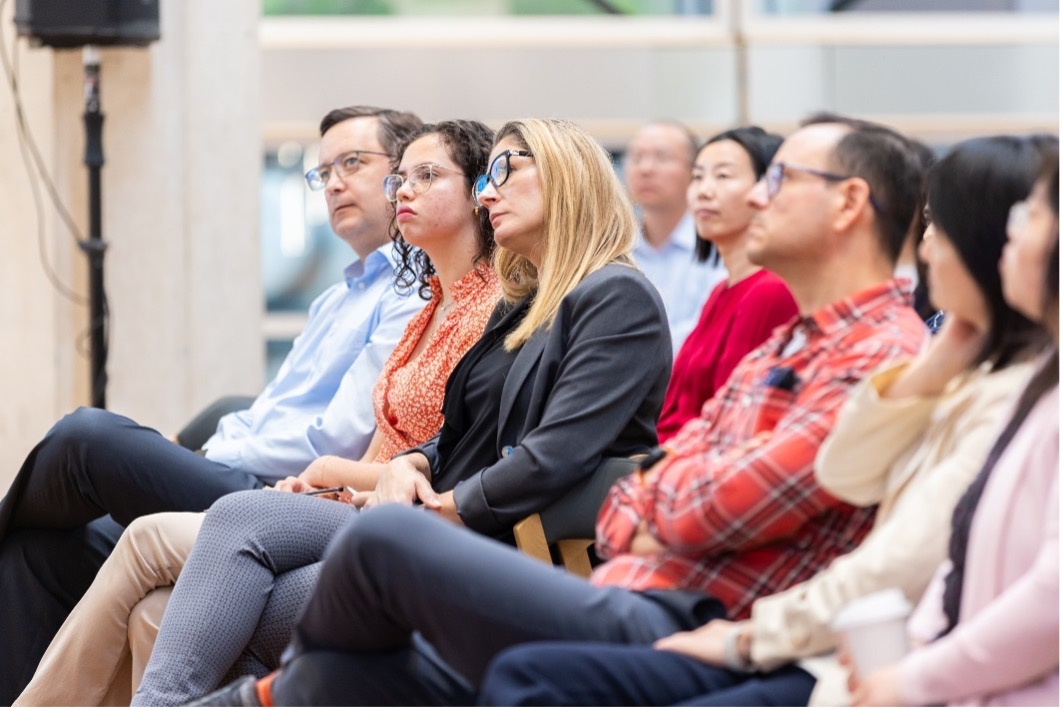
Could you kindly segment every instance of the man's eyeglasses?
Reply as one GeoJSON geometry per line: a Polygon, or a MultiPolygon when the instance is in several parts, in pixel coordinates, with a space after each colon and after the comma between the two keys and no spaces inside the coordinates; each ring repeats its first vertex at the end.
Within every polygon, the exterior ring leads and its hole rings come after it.
{"type": "Polygon", "coordinates": [[[391,157],[386,153],[364,150],[356,150],[342,154],[329,164],[322,164],[308,171],[304,176],[308,185],[311,190],[321,190],[326,186],[334,169],[340,177],[347,177],[357,172],[362,164],[362,155],[377,155],[391,157]]]}
{"type": "Polygon", "coordinates": [[[473,197],[477,205],[482,207],[479,198],[482,193],[487,187],[489,183],[497,189],[507,181],[511,170],[510,161],[511,156],[522,157],[534,157],[529,150],[506,150],[498,155],[491,163],[487,173],[478,177],[474,183],[473,190],[473,197]]]}
{"type": "MultiPolygon", "coordinates": [[[[854,178],[859,176],[849,176],[799,165],[781,162],[769,164],[764,176],[768,200],[773,200],[780,190],[786,170],[801,172],[819,177],[830,182],[838,182],[854,178]]],[[[869,201],[874,210],[881,213],[883,209],[869,189],[869,201]]]]}
{"type": "Polygon", "coordinates": [[[681,160],[680,157],[672,153],[664,151],[641,151],[632,153],[625,156],[626,162],[636,167],[644,162],[654,166],[666,165],[681,160]]]}
{"type": "Polygon", "coordinates": [[[383,181],[385,197],[390,202],[398,202],[398,192],[404,184],[408,184],[411,190],[417,194],[423,194],[429,189],[437,172],[447,172],[460,174],[460,171],[432,164],[421,164],[411,169],[405,178],[399,174],[391,174],[386,176],[383,181]]]}

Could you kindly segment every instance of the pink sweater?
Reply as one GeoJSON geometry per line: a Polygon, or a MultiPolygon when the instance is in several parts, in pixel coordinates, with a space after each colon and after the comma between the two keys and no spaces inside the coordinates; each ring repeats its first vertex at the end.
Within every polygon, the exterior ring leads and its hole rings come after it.
{"type": "Polygon", "coordinates": [[[907,656],[901,667],[902,698],[907,705],[1015,705],[1028,706],[1059,705],[1059,436],[1059,388],[1042,397],[1000,458],[985,488],[971,527],[959,622],[951,633],[938,641],[931,641],[944,626],[941,598],[948,561],[942,566],[908,625],[914,640],[928,643],[907,656]]]}

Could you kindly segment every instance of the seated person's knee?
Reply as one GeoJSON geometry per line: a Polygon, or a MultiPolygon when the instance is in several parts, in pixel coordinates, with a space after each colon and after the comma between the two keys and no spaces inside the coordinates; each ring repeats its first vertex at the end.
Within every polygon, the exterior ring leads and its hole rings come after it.
{"type": "Polygon", "coordinates": [[[79,407],[71,413],[64,416],[55,424],[50,433],[51,437],[65,443],[71,444],[92,442],[98,437],[103,436],[114,426],[116,417],[113,413],[101,409],[86,407],[79,407]]]}

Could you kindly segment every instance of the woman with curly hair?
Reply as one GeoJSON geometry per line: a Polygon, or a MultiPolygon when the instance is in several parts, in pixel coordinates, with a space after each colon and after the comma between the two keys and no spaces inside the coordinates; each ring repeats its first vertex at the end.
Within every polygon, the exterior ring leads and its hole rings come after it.
{"type": "MultiPolygon", "coordinates": [[[[491,263],[494,250],[493,231],[484,213],[476,207],[470,195],[472,182],[486,167],[494,133],[478,121],[450,121],[422,126],[399,147],[392,174],[384,179],[385,196],[396,205],[390,229],[398,260],[396,284],[401,288],[417,288],[428,303],[411,321],[382,369],[372,393],[376,430],[365,454],[356,462],[333,456],[317,458],[301,475],[278,482],[277,490],[297,492],[340,486],[373,487],[372,474],[395,455],[432,437],[439,430],[444,387],[453,368],[479,337],[501,294],[491,263]]],[[[111,557],[51,643],[37,671],[15,705],[88,705],[128,703],[140,680],[173,583],[182,570],[205,514],[177,512],[140,517],[127,528],[111,557]]]]}
{"type": "MultiPolygon", "coordinates": [[[[637,221],[605,150],[581,128],[565,121],[531,119],[508,123],[499,132],[486,173],[474,182],[473,195],[495,230],[495,267],[504,297],[481,338],[455,368],[444,396],[442,428],[434,439],[375,468],[375,487],[361,485],[354,502],[364,506],[424,504],[423,516],[439,516],[478,533],[511,542],[513,524],[550,504],[592,474],[605,457],[627,457],[648,451],[656,442],[655,426],[667,384],[672,359],[666,315],[658,293],[630,259],[637,221]]],[[[308,497],[251,492],[221,499],[211,509],[175,590],[134,704],[175,705],[199,697],[233,675],[277,667],[299,611],[313,592],[328,543],[357,515],[352,507],[308,497]]]]}

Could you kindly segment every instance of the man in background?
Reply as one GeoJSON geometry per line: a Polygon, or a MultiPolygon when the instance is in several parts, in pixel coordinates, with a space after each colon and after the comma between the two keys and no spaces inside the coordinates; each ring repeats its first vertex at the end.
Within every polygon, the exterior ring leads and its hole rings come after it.
{"type": "MultiPolygon", "coordinates": [[[[892,271],[918,204],[921,170],[904,135],[864,121],[837,117],[802,127],[783,142],[765,176],[746,197],[755,214],[747,252],[751,261],[779,275],[791,290],[801,313],[738,364],[727,383],[677,435],[642,461],[643,470],[614,484],[597,518],[597,549],[607,560],[586,581],[432,515],[403,506],[382,507],[363,513],[333,540],[313,595],[303,611],[280,671],[260,683],[250,676],[204,699],[202,705],[249,705],[271,697],[275,705],[466,705],[487,677],[480,703],[487,706],[632,704],[631,699],[603,698],[616,667],[591,654],[586,665],[563,648],[558,663],[552,647],[516,645],[539,641],[600,642],[646,645],[678,631],[694,629],[715,618],[745,619],[756,599],[804,581],[859,543],[872,522],[874,509],[856,509],[820,487],[812,471],[817,453],[853,387],[885,364],[917,354],[928,335],[892,271]]],[[[810,694],[813,677],[784,678],[788,695],[810,694]]],[[[676,691],[684,676],[658,676],[648,687],[676,691]]],[[[741,658],[749,649],[736,635],[734,654],[741,658]]],[[[640,670],[624,669],[624,680],[643,680],[640,670]]],[[[748,699],[731,698],[732,705],[751,705],[748,699]]]]}
{"type": "Polygon", "coordinates": [[[635,261],[662,295],[669,321],[675,355],[697,321],[705,301],[716,284],[726,277],[726,271],[715,256],[700,264],[695,258],[696,230],[694,220],[687,207],[687,193],[698,142],[686,127],[676,121],[656,121],[641,128],[628,146],[624,163],[625,180],[631,199],[639,210],[642,230],[634,252],[635,261]]]}

